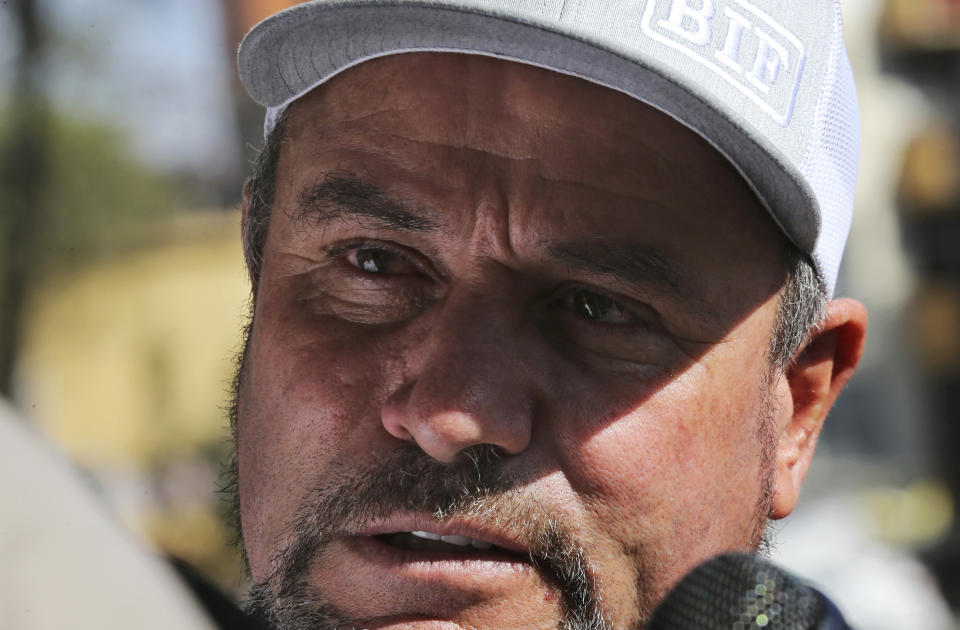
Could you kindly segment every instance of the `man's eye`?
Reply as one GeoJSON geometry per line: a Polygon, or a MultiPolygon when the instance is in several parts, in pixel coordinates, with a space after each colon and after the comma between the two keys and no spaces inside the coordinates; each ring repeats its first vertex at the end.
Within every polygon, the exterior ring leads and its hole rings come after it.
{"type": "Polygon", "coordinates": [[[629,324],[635,322],[635,317],[614,299],[602,294],[585,290],[576,290],[568,297],[572,310],[582,318],[598,322],[610,324],[629,324]]]}
{"type": "Polygon", "coordinates": [[[403,257],[387,249],[375,248],[358,248],[349,252],[346,257],[350,264],[367,273],[380,275],[385,274],[410,274],[418,272],[416,267],[403,257]]]}

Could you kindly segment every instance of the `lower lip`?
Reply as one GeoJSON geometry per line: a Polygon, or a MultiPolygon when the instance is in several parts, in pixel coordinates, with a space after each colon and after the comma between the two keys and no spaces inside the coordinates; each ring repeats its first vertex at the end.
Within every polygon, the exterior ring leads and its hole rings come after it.
{"type": "Polygon", "coordinates": [[[415,616],[391,616],[374,619],[369,621],[365,621],[363,626],[364,630],[390,630],[391,628],[402,629],[408,629],[412,626],[425,630],[463,630],[463,626],[457,623],[431,617],[415,616]]]}

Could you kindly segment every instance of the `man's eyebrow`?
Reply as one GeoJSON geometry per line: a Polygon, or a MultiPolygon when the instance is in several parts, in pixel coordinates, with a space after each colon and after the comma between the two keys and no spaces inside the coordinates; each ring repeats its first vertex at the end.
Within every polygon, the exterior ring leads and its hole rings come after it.
{"type": "Polygon", "coordinates": [[[325,175],[322,180],[303,189],[298,196],[296,208],[291,216],[296,221],[309,221],[322,225],[339,218],[372,219],[383,228],[392,230],[422,232],[434,231],[440,228],[439,224],[412,212],[403,201],[390,196],[386,191],[351,174],[336,173],[325,175]]]}
{"type": "Polygon", "coordinates": [[[679,261],[673,260],[654,246],[603,238],[560,243],[548,243],[547,248],[551,257],[575,270],[610,277],[645,291],[652,291],[674,299],[679,299],[700,311],[705,307],[705,298],[679,261]]]}

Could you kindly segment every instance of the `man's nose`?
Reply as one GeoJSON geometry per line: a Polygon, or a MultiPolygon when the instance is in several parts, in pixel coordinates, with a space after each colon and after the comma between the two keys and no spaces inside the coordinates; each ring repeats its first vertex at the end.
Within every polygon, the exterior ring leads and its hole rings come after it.
{"type": "Polygon", "coordinates": [[[510,310],[486,303],[482,296],[475,295],[456,304],[448,302],[432,326],[427,338],[414,353],[413,374],[403,386],[389,397],[381,413],[382,425],[394,437],[414,442],[425,452],[438,461],[452,463],[460,452],[470,447],[485,444],[494,446],[506,454],[518,454],[527,448],[531,439],[535,384],[530,372],[530,362],[523,357],[518,336],[519,323],[511,319],[510,310]]]}

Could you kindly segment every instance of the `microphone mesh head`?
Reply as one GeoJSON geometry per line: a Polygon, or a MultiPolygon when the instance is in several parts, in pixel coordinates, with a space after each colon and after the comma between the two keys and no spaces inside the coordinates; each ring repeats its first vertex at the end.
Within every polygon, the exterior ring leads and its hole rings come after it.
{"type": "Polygon", "coordinates": [[[823,600],[816,591],[804,585],[790,575],[753,555],[741,554],[730,554],[717,557],[697,567],[679,583],[659,606],[646,630],[808,630],[817,628],[826,610],[823,600]]]}

